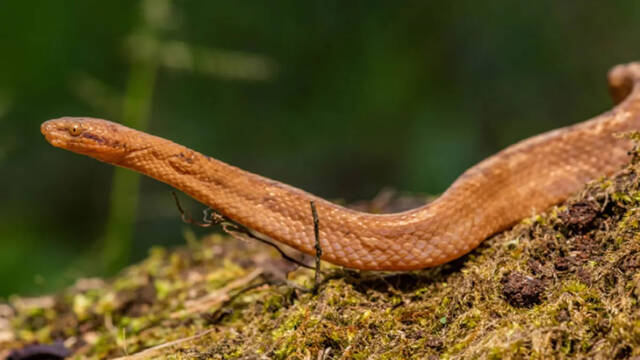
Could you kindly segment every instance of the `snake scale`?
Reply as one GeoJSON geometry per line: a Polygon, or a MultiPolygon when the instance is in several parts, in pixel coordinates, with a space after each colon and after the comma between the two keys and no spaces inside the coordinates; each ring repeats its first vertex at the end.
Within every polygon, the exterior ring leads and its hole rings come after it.
{"type": "Polygon", "coordinates": [[[65,117],[44,122],[40,129],[51,145],[92,157],[104,162],[131,169],[171,185],[244,226],[309,254],[315,254],[313,221],[308,204],[314,199],[321,223],[320,240],[324,260],[350,268],[373,270],[409,270],[431,267],[451,261],[469,252],[486,238],[513,225],[517,221],[562,201],[589,181],[603,175],[612,174],[629,160],[630,140],[614,134],[640,129],[640,62],[615,66],[609,73],[609,86],[616,105],[613,109],[587,121],[534,136],[510,146],[467,170],[436,200],[419,208],[394,214],[370,214],[347,209],[288,185],[246,171],[201,154],[171,141],[104,120],[84,117],[65,117]]]}

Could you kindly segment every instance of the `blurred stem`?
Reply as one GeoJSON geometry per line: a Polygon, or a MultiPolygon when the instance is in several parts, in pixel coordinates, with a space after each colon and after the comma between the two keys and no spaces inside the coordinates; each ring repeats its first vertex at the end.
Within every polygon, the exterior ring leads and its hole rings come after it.
{"type": "MultiPolygon", "coordinates": [[[[130,262],[139,195],[139,186],[140,178],[138,174],[121,168],[116,168],[113,177],[113,181],[111,190],[109,218],[107,224],[102,255],[105,269],[108,273],[114,273],[130,262]]],[[[123,124],[127,126],[142,130],[147,130],[150,109],[157,70],[157,63],[154,56],[143,60],[138,60],[132,66],[124,99],[123,114],[123,124]]]]}

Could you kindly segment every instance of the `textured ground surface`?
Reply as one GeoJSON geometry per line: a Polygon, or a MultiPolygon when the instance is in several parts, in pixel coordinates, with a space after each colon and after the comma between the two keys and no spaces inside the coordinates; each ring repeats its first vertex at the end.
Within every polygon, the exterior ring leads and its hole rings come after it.
{"type": "MultiPolygon", "coordinates": [[[[243,288],[269,280],[280,280],[293,266],[283,261],[269,248],[215,234],[198,241],[186,232],[187,245],[179,250],[153,249],[146,260],[131,267],[112,280],[85,279],[55,295],[36,298],[15,297],[0,306],[0,359],[14,350],[56,352],[64,345],[74,351],[76,358],[97,358],[127,356],[133,359],[154,357],[218,359],[327,359],[522,358],[580,358],[625,359],[640,355],[640,232],[640,164],[632,164],[614,177],[594,182],[563,205],[526,220],[505,233],[495,236],[469,255],[450,264],[430,270],[399,274],[359,273],[330,268],[317,296],[282,285],[259,285],[234,297],[243,288]],[[35,343],[51,343],[58,340],[62,345],[42,349],[26,346],[35,343]]],[[[290,273],[287,279],[301,286],[310,286],[314,274],[301,268],[290,273]]]]}

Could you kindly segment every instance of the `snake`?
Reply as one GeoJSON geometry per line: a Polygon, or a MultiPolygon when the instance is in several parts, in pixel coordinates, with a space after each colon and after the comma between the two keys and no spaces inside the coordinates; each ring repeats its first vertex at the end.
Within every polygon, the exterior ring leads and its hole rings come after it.
{"type": "Polygon", "coordinates": [[[640,61],[616,66],[608,72],[609,89],[615,104],[612,109],[586,121],[533,136],[509,146],[466,170],[438,198],[417,208],[397,213],[381,214],[361,212],[338,205],[297,188],[238,168],[168,140],[106,120],[87,117],[63,117],[43,122],[40,130],[51,145],[141,173],[176,188],[231,220],[257,233],[311,255],[316,254],[316,241],[322,250],[322,260],[344,267],[363,270],[409,271],[437,266],[461,257],[475,248],[487,238],[511,227],[519,221],[564,201],[588,182],[614,173],[629,161],[633,144],[631,139],[620,134],[640,129],[640,61]],[[309,209],[313,200],[320,223],[318,238],[314,234],[314,220],[309,209]]]}

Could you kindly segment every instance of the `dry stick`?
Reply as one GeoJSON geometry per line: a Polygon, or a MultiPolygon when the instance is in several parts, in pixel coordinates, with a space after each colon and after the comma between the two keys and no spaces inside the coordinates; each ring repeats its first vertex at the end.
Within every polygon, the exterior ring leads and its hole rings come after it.
{"type": "Polygon", "coordinates": [[[244,294],[249,291],[266,285],[272,285],[268,281],[265,281],[249,285],[240,290],[235,294],[231,296],[220,305],[217,310],[212,313],[208,318],[212,319],[209,322],[212,324],[216,324],[220,322],[223,317],[223,310],[227,306],[234,302],[240,295],[244,294]]]}
{"type": "Polygon", "coordinates": [[[197,222],[185,211],[183,209],[175,192],[171,192],[174,198],[178,209],[181,215],[183,222],[206,228],[216,224],[220,224],[224,231],[235,237],[238,232],[250,238],[271,246],[277,250],[283,258],[302,267],[310,269],[314,269],[313,267],[293,258],[287,254],[279,247],[275,244],[265,239],[258,237],[242,225],[238,224],[209,208],[203,210],[204,215],[203,222],[197,222]]]}
{"type": "MultiPolygon", "coordinates": [[[[242,239],[241,235],[245,236],[271,246],[277,250],[283,258],[300,266],[309,269],[315,270],[314,286],[311,290],[314,294],[317,293],[320,281],[319,278],[322,273],[320,265],[321,262],[322,250],[319,240],[319,221],[314,201],[310,202],[314,226],[316,256],[315,257],[315,267],[310,266],[298,260],[291,257],[275,244],[265,239],[258,237],[245,227],[234,222],[210,208],[203,210],[204,215],[203,222],[197,222],[183,209],[175,192],[172,192],[177,207],[184,222],[202,227],[209,227],[215,224],[220,224],[223,230],[234,237],[242,239]]],[[[281,283],[298,290],[305,292],[310,291],[286,280],[281,283]]],[[[250,286],[245,290],[250,290],[254,286],[250,286]]],[[[268,280],[267,283],[274,284],[268,280]]],[[[241,293],[246,291],[242,289],[241,293]]]]}
{"type": "Polygon", "coordinates": [[[316,294],[319,286],[319,278],[321,271],[321,262],[322,250],[319,239],[319,221],[317,211],[315,206],[315,202],[311,199],[310,204],[313,220],[314,227],[315,247],[315,276],[314,280],[313,293],[316,294]]]}
{"type": "Polygon", "coordinates": [[[283,258],[300,266],[309,269],[314,269],[313,267],[306,264],[298,260],[293,258],[287,254],[280,248],[275,244],[265,239],[259,237],[252,233],[246,228],[230,221],[226,221],[221,223],[221,225],[224,231],[235,237],[237,233],[244,235],[250,238],[271,246],[277,250],[283,258]]]}
{"type": "Polygon", "coordinates": [[[280,285],[285,285],[296,290],[303,292],[310,292],[310,290],[302,287],[294,283],[287,280],[275,280],[267,279],[267,280],[249,285],[242,288],[222,302],[216,311],[215,311],[207,317],[211,319],[210,322],[211,324],[215,324],[221,321],[223,315],[222,313],[225,307],[229,305],[242,295],[249,291],[259,288],[265,285],[275,286],[280,285]]]}
{"type": "Polygon", "coordinates": [[[207,213],[207,209],[203,210],[203,222],[198,222],[193,219],[190,214],[183,209],[181,205],[178,197],[176,193],[172,191],[172,196],[173,196],[177,207],[181,215],[181,218],[183,222],[205,228],[212,226],[215,223],[211,219],[214,215],[208,216],[207,213]]]}
{"type": "Polygon", "coordinates": [[[326,360],[328,357],[332,349],[331,347],[327,347],[319,352],[317,358],[319,360],[326,360]]]}
{"type": "Polygon", "coordinates": [[[130,360],[147,359],[157,355],[159,355],[160,350],[166,349],[166,348],[174,346],[203,337],[217,330],[216,328],[213,328],[202,332],[195,335],[180,339],[165,343],[142,351],[135,354],[116,358],[113,360],[130,360]]]}
{"type": "Polygon", "coordinates": [[[231,297],[230,293],[237,288],[246,287],[250,287],[253,285],[248,285],[258,277],[262,275],[263,271],[261,268],[255,268],[252,272],[241,278],[232,281],[223,287],[210,292],[200,298],[184,302],[184,309],[172,313],[168,316],[173,319],[180,318],[196,313],[207,311],[214,305],[224,304],[226,300],[231,297]]]}

